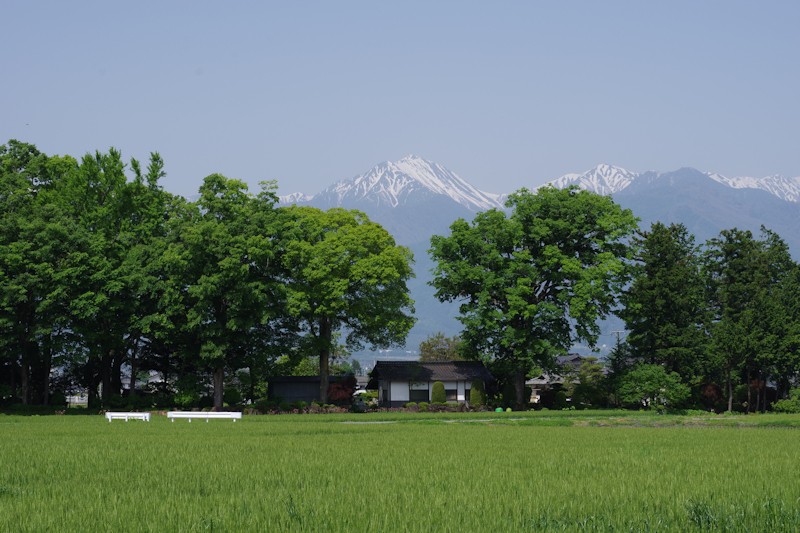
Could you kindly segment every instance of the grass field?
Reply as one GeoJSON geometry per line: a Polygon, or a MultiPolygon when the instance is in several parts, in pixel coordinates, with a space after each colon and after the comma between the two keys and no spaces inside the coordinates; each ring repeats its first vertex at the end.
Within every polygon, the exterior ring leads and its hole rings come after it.
{"type": "Polygon", "coordinates": [[[101,416],[0,416],[0,531],[625,531],[800,531],[800,417],[774,415],[699,417],[606,412],[513,413],[318,415],[247,416],[242,421],[168,422],[164,416],[154,416],[152,422],[108,422],[101,416]]]}

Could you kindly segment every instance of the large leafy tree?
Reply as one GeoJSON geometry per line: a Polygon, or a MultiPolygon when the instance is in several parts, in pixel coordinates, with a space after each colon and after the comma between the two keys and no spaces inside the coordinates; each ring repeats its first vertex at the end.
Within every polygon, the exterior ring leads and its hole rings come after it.
{"type": "Polygon", "coordinates": [[[326,211],[308,207],[289,207],[281,209],[281,257],[286,286],[286,313],[293,319],[301,335],[299,352],[303,355],[317,354],[319,358],[320,396],[323,402],[327,400],[330,356],[335,347],[336,333],[341,332],[344,345],[350,350],[357,350],[368,344],[375,349],[403,343],[413,323],[413,303],[408,294],[407,282],[413,274],[411,253],[407,248],[397,245],[389,233],[362,213],[337,208],[326,211]]]}
{"type": "Polygon", "coordinates": [[[180,244],[173,261],[183,266],[185,291],[182,296],[186,307],[186,321],[182,333],[185,341],[184,354],[193,361],[213,372],[213,398],[215,409],[223,406],[225,368],[233,370],[252,365],[253,360],[269,340],[277,298],[277,283],[274,238],[272,209],[277,200],[269,185],[256,198],[249,194],[243,182],[212,173],[204,180],[195,212],[185,224],[179,236],[180,244]]]}
{"type": "Polygon", "coordinates": [[[706,338],[705,294],[700,265],[700,256],[693,237],[682,224],[665,225],[657,221],[637,241],[637,264],[634,269],[634,278],[623,299],[625,305],[621,313],[629,331],[627,341],[630,347],[632,357],[651,364],[661,364],[670,372],[677,372],[686,384],[699,381],[703,375],[706,338]]]}
{"type": "Polygon", "coordinates": [[[64,258],[71,248],[71,242],[76,228],[64,217],[52,190],[76,165],[75,159],[67,157],[48,157],[32,145],[12,140],[0,147],[0,364],[0,385],[5,384],[6,390],[1,396],[16,398],[25,403],[48,403],[50,376],[54,361],[72,337],[67,327],[64,286],[61,280],[64,258]]]}
{"type": "Polygon", "coordinates": [[[442,332],[438,332],[422,341],[419,346],[419,355],[420,361],[426,362],[435,361],[442,361],[461,360],[463,357],[460,352],[462,341],[458,336],[452,337],[445,336],[442,332]]]}
{"type": "Polygon", "coordinates": [[[584,340],[593,345],[599,334],[597,321],[611,312],[628,274],[629,240],[636,227],[636,219],[630,211],[622,209],[609,198],[573,188],[563,190],[547,187],[534,193],[524,189],[511,195],[506,205],[511,211],[510,217],[497,209],[479,213],[471,223],[461,219],[452,224],[450,236],[433,236],[430,253],[436,262],[433,284],[441,301],[460,301],[460,319],[464,327],[462,334],[466,349],[472,357],[489,357],[497,370],[513,379],[518,406],[524,405],[524,382],[527,374],[536,367],[552,368],[555,354],[565,353],[573,341],[584,340]]]}

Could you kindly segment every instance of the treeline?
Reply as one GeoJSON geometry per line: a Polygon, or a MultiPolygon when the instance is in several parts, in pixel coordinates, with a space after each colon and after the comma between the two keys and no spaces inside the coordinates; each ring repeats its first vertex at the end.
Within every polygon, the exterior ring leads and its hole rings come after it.
{"type": "Polygon", "coordinates": [[[163,159],[153,152],[145,168],[134,158],[126,165],[117,149],[77,158],[45,155],[31,145],[12,140],[0,147],[0,403],[49,404],[78,389],[88,391],[90,407],[117,404],[124,390],[136,391],[150,380],[136,381],[154,371],[162,379],[149,385],[151,393],[169,395],[171,401],[189,405],[196,402],[209,381],[213,382],[213,405],[221,408],[226,394],[253,401],[264,394],[264,380],[271,375],[285,373],[311,356],[318,358],[323,402],[327,396],[329,358],[338,348],[385,347],[403,342],[414,318],[406,284],[412,273],[410,252],[361,212],[338,209],[323,211],[308,207],[276,207],[275,183],[263,183],[258,194],[250,194],[245,183],[213,173],[204,180],[195,203],[164,191],[159,182],[165,175],[163,159]]]}
{"type": "Polygon", "coordinates": [[[699,246],[683,225],[655,223],[648,231],[640,230],[632,213],[619,207],[611,199],[575,189],[544,188],[535,193],[523,189],[508,198],[509,215],[499,209],[478,214],[473,221],[457,220],[448,236],[433,236],[431,254],[436,263],[434,283],[439,300],[459,302],[462,327],[460,350],[466,357],[483,359],[513,394],[520,409],[528,404],[525,380],[546,372],[561,372],[554,365],[556,356],[566,354],[576,340],[595,345],[600,334],[597,321],[614,313],[624,319],[629,334],[617,344],[604,367],[592,361],[568,379],[577,403],[587,406],[675,407],[700,406],[722,410],[764,410],[775,398],[786,398],[800,371],[800,268],[792,259],[786,244],[778,235],[763,228],[760,237],[738,229],[723,230],[719,236],[699,246]]]}

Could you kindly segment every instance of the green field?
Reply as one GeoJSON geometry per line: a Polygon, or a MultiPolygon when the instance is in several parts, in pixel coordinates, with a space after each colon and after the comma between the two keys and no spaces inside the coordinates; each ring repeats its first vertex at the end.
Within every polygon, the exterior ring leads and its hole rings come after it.
{"type": "Polygon", "coordinates": [[[489,413],[247,416],[241,421],[168,421],[157,414],[150,423],[137,421],[108,423],[102,416],[0,416],[0,531],[634,531],[799,531],[800,527],[800,417],[772,415],[691,417],[620,413],[556,412],[552,413],[489,413]]]}

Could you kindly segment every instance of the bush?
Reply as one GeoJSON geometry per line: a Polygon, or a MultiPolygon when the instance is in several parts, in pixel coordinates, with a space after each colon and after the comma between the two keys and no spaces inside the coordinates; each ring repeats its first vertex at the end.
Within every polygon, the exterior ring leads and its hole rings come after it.
{"type": "Polygon", "coordinates": [[[470,407],[483,407],[486,403],[486,390],[483,386],[483,380],[477,379],[472,382],[472,387],[469,391],[469,403],[470,407]]]}
{"type": "Polygon", "coordinates": [[[65,407],[67,404],[66,396],[63,392],[59,391],[55,391],[50,394],[49,401],[49,405],[56,407],[65,407]]]}
{"type": "Polygon", "coordinates": [[[471,385],[469,397],[469,402],[471,407],[476,408],[483,407],[486,403],[486,395],[483,380],[474,380],[471,385]]]}
{"type": "Polygon", "coordinates": [[[690,397],[690,389],[680,381],[680,376],[674,372],[667,372],[662,366],[653,364],[639,364],[630,371],[623,379],[619,391],[620,398],[625,403],[649,409],[653,409],[660,405],[664,408],[676,408],[690,397]]]}
{"type": "Polygon", "coordinates": [[[442,381],[437,381],[433,383],[431,395],[431,403],[446,403],[446,394],[444,385],[442,381]]]}
{"type": "Polygon", "coordinates": [[[784,413],[800,413],[800,388],[795,388],[790,391],[789,398],[774,402],[772,407],[775,412],[784,413]]]}
{"type": "Polygon", "coordinates": [[[223,396],[223,400],[225,404],[232,405],[238,405],[242,403],[242,397],[241,393],[238,388],[232,387],[228,387],[224,389],[223,396]]]}
{"type": "Polygon", "coordinates": [[[419,402],[418,407],[420,412],[427,412],[429,409],[429,403],[427,402],[419,402]]]}

